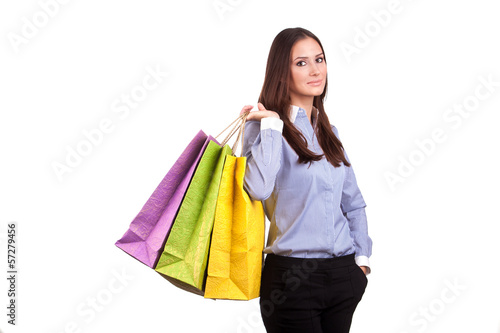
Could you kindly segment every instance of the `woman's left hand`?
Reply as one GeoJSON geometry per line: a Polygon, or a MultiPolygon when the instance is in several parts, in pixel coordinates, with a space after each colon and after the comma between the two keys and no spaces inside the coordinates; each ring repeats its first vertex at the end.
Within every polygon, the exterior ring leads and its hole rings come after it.
{"type": "Polygon", "coordinates": [[[365,274],[366,276],[367,272],[367,267],[365,266],[360,266],[360,267],[365,274]]]}

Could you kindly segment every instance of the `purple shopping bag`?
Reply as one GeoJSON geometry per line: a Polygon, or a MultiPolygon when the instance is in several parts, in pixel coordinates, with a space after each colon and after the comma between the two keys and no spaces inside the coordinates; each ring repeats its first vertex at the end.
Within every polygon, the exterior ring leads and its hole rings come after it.
{"type": "Polygon", "coordinates": [[[150,267],[154,268],[162,252],[167,237],[182,201],[198,163],[209,141],[214,140],[211,136],[207,136],[203,131],[200,131],[189,144],[171,168],[138,214],[131,223],[129,229],[115,245],[138,260],[150,267]]]}

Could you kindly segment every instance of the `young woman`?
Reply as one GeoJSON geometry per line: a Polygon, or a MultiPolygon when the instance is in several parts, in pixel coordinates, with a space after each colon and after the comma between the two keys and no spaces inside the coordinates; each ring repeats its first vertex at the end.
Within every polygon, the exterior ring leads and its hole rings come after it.
{"type": "MultiPolygon", "coordinates": [[[[266,258],[262,274],[260,303],[261,313],[267,332],[306,333],[332,332],[339,333],[349,332],[353,313],[364,293],[367,283],[366,275],[370,273],[369,259],[373,243],[368,234],[364,200],[358,187],[354,173],[335,126],[331,125],[323,106],[327,88],[327,65],[324,51],[319,39],[307,29],[291,28],[282,31],[275,37],[270,50],[263,87],[259,99],[258,110],[249,113],[245,127],[243,153],[248,158],[245,176],[245,189],[253,200],[262,200],[266,215],[271,223],[265,252],[266,258]]],[[[240,112],[250,111],[254,106],[247,105],[240,112]]]]}

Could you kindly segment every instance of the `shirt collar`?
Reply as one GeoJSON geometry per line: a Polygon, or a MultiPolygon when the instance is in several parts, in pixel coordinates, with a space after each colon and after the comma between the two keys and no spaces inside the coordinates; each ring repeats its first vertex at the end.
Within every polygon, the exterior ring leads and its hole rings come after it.
{"type": "MultiPolygon", "coordinates": [[[[300,107],[295,105],[291,105],[290,108],[290,120],[293,124],[300,109],[301,110],[305,113],[305,111],[304,109],[300,107]]],[[[315,125],[317,120],[318,114],[318,110],[317,108],[313,106],[312,109],[312,118],[313,126],[315,125]]]]}

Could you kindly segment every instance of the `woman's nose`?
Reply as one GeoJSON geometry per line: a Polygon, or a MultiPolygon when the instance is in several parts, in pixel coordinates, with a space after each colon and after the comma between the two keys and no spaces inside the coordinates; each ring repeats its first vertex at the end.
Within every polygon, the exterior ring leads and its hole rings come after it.
{"type": "Polygon", "coordinates": [[[315,62],[311,67],[310,75],[314,75],[315,76],[320,74],[320,70],[317,64],[315,62]]]}

